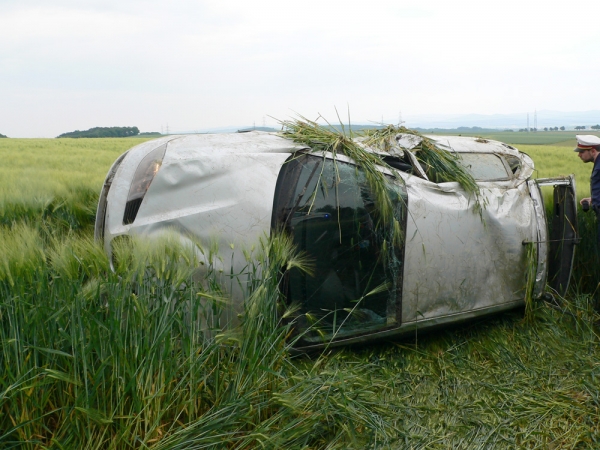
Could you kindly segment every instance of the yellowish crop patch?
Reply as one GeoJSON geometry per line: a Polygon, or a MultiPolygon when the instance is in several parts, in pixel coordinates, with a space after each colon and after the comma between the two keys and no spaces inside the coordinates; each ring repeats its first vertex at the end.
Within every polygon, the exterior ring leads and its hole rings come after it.
{"type": "Polygon", "coordinates": [[[588,196],[590,191],[589,188],[589,180],[593,165],[590,163],[584,164],[573,150],[575,144],[571,145],[519,145],[518,149],[528,154],[534,161],[536,169],[535,178],[542,178],[573,174],[575,175],[577,192],[579,198],[588,196]]]}
{"type": "Polygon", "coordinates": [[[148,140],[147,138],[116,138],[112,139],[0,139],[0,158],[3,162],[0,168],[0,202],[5,201],[11,202],[20,201],[27,202],[34,198],[60,195],[75,188],[83,187],[99,191],[105,176],[116,157],[133,146],[148,140]]]}

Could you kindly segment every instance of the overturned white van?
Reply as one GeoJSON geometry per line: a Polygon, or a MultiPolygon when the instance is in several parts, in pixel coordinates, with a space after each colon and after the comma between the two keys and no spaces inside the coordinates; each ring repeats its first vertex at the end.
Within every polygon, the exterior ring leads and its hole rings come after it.
{"type": "Polygon", "coordinates": [[[284,230],[314,263],[313,275],[292,270],[282,287],[287,302],[300,305],[295,325],[302,330],[319,324],[318,331],[305,333],[301,346],[318,346],[333,338],[336,344],[353,343],[391,336],[455,322],[523,305],[528,283],[537,298],[550,288],[564,295],[569,281],[577,235],[574,177],[532,180],[534,165],[529,157],[511,146],[499,142],[460,136],[426,136],[398,133],[385,151],[357,144],[379,156],[382,165],[376,169],[386,176],[396,226],[403,239],[393,246],[389,224],[378,225],[375,196],[362,167],[346,155],[320,151],[280,134],[254,131],[242,133],[168,136],[138,145],[119,157],[110,170],[101,193],[96,220],[96,235],[110,255],[113,239],[123,235],[158,236],[166,230],[207,242],[218,241],[225,272],[238,273],[248,264],[239,248],[247,248],[274,230],[284,230]],[[435,182],[418,158],[419,144],[425,138],[441,150],[452,153],[475,181],[479,190],[477,201],[456,181],[435,182]],[[552,218],[546,216],[540,185],[554,185],[552,218]],[[534,255],[534,279],[527,279],[534,255]]]}

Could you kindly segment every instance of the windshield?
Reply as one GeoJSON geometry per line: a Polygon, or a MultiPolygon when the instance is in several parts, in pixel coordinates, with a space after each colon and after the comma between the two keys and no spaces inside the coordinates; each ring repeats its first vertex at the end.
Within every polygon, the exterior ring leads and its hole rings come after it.
{"type": "MultiPolygon", "coordinates": [[[[300,322],[311,329],[306,340],[361,334],[371,330],[396,324],[399,320],[401,265],[400,255],[391,246],[390,227],[377,225],[379,218],[375,209],[375,203],[363,171],[352,164],[320,157],[306,156],[286,162],[281,174],[275,201],[276,227],[284,227],[292,236],[297,247],[312,260],[314,272],[310,274],[294,270],[290,274],[287,293],[288,301],[300,305],[300,322]]],[[[402,190],[399,186],[397,191],[390,193],[394,201],[397,219],[401,219],[403,214],[402,190]]]]}

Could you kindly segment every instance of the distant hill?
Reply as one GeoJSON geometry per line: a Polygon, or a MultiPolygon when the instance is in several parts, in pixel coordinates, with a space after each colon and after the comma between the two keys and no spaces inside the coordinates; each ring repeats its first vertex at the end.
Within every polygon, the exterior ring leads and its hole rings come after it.
{"type": "Polygon", "coordinates": [[[92,138],[115,137],[127,137],[139,135],[139,129],[136,127],[96,127],[83,131],[77,130],[73,132],[64,133],[56,137],[58,138],[92,138]]]}
{"type": "Polygon", "coordinates": [[[446,132],[447,133],[477,133],[498,132],[498,129],[486,128],[479,127],[475,126],[471,127],[466,127],[463,126],[455,128],[423,128],[417,127],[413,129],[422,133],[427,132],[442,133],[446,132]]]}
{"type": "MultiPolygon", "coordinates": [[[[424,133],[430,132],[441,133],[475,133],[496,132],[500,131],[495,128],[484,128],[476,126],[471,127],[462,126],[454,128],[428,128],[416,127],[411,129],[424,133]]],[[[347,132],[351,131],[355,133],[367,130],[384,128],[386,125],[374,124],[369,124],[353,123],[349,125],[345,123],[343,127],[340,125],[328,125],[322,124],[323,127],[340,132],[343,130],[347,132]]],[[[237,132],[260,131],[276,132],[282,130],[266,127],[249,127],[247,128],[238,129],[237,132]]]]}
{"type": "Polygon", "coordinates": [[[6,138],[8,137],[2,134],[0,134],[0,138],[6,138]]]}
{"type": "Polygon", "coordinates": [[[237,132],[240,133],[252,131],[274,132],[279,131],[279,130],[274,128],[268,127],[249,127],[247,128],[238,129],[237,132]]]}
{"type": "Polygon", "coordinates": [[[476,114],[451,115],[445,114],[427,114],[407,116],[405,125],[410,128],[418,128],[430,130],[437,128],[442,129],[455,129],[461,127],[479,127],[483,129],[520,129],[535,126],[535,119],[537,119],[537,127],[539,131],[546,127],[559,127],[563,126],[570,130],[577,126],[590,126],[600,123],[600,110],[573,112],[565,112],[545,110],[539,110],[534,115],[534,111],[510,114],[494,114],[490,115],[476,114]]]}

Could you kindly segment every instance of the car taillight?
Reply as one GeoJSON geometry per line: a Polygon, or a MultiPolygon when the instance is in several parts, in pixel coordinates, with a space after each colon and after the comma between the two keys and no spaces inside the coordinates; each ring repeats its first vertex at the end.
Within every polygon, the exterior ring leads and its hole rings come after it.
{"type": "Polygon", "coordinates": [[[124,225],[133,223],[136,217],[143,199],[154,177],[160,168],[166,151],[167,143],[150,152],[140,163],[135,172],[128,196],[123,220],[124,225]]]}

